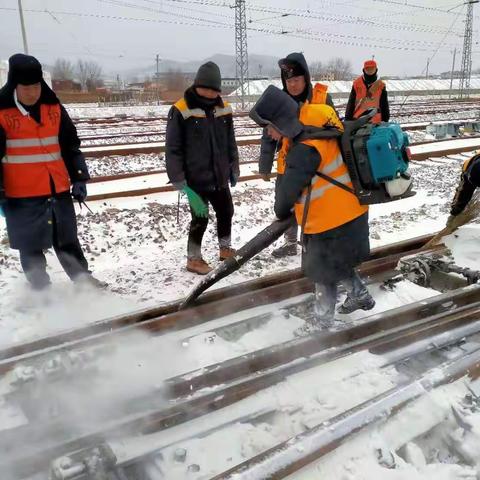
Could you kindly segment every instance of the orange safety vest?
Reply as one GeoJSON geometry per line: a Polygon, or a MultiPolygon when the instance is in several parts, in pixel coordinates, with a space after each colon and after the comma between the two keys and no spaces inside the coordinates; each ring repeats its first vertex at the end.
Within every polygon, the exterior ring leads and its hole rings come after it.
{"type": "MultiPolygon", "coordinates": [[[[328,86],[323,84],[318,83],[313,86],[312,97],[311,102],[307,101],[302,107],[302,110],[305,105],[314,104],[326,104],[328,86]]],[[[285,170],[285,159],[287,155],[290,148],[290,141],[286,138],[281,138],[282,145],[277,157],[277,174],[284,174],[285,170]]]]}
{"type": "Polygon", "coordinates": [[[28,115],[23,115],[17,107],[0,110],[0,124],[6,135],[6,153],[2,161],[4,187],[6,197],[17,198],[24,198],[42,196],[48,196],[52,194],[51,181],[53,181],[56,194],[70,190],[70,178],[62,157],[58,138],[61,114],[60,105],[50,105],[42,104],[40,108],[41,122],[38,123],[28,115]]]}
{"type": "MultiPolygon", "coordinates": [[[[385,87],[385,83],[380,79],[376,80],[367,90],[363,77],[359,77],[354,81],[353,85],[356,95],[355,108],[353,116],[356,119],[360,117],[366,110],[373,108],[380,109],[380,100],[382,92],[385,87]]],[[[380,123],[382,120],[380,111],[378,112],[371,121],[374,125],[380,123]]]]}
{"type": "MultiPolygon", "coordinates": [[[[368,206],[360,205],[358,198],[353,194],[316,175],[312,178],[310,186],[304,189],[301,196],[295,205],[295,212],[297,223],[302,226],[305,220],[304,233],[309,234],[318,234],[336,228],[353,220],[368,211],[368,206]],[[306,218],[304,220],[304,209],[309,197],[306,218]]],[[[299,142],[313,147],[318,151],[321,159],[317,170],[322,173],[351,188],[353,187],[346,165],[343,160],[337,138],[326,140],[306,140],[299,142]]],[[[312,125],[321,127],[325,125],[325,115],[330,115],[342,126],[333,109],[326,105],[308,105],[303,109],[300,121],[304,124],[312,125]],[[323,107],[321,112],[317,107],[323,107]]]]}

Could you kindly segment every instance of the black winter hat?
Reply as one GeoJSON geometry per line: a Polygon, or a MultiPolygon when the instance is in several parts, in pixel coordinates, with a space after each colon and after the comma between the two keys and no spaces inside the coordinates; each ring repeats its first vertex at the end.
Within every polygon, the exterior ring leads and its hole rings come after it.
{"type": "Polygon", "coordinates": [[[9,58],[9,64],[8,83],[14,87],[15,87],[19,84],[24,85],[32,85],[42,81],[43,77],[42,67],[40,63],[35,57],[18,53],[20,54],[15,54],[9,58]]]}
{"type": "Polygon", "coordinates": [[[197,72],[194,82],[194,87],[200,87],[212,89],[218,92],[221,92],[221,84],[222,82],[220,70],[217,64],[210,61],[202,65],[201,65],[197,72]]]}
{"type": "Polygon", "coordinates": [[[257,124],[264,127],[270,124],[276,128],[282,135],[288,138],[295,138],[302,130],[302,125],[298,119],[298,111],[299,107],[296,101],[294,100],[285,92],[272,85],[270,85],[265,91],[256,103],[250,112],[249,115],[257,124]]]}

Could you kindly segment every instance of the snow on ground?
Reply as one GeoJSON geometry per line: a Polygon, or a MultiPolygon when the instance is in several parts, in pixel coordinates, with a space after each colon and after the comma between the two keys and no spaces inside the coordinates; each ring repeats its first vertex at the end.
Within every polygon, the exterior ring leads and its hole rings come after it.
{"type": "MultiPolygon", "coordinates": [[[[83,310],[74,289],[63,272],[51,250],[47,254],[50,274],[54,283],[54,292],[65,292],[59,295],[51,294],[47,307],[41,308],[41,301],[26,306],[24,299],[29,296],[20,266],[17,252],[7,247],[4,220],[0,219],[0,262],[2,266],[0,272],[0,315],[4,338],[20,340],[37,335],[43,326],[49,333],[66,325],[76,325],[93,322],[108,315],[110,306],[112,315],[134,308],[141,308],[173,300],[183,296],[199,281],[199,277],[185,270],[186,239],[190,217],[186,201],[183,197],[178,210],[178,195],[174,192],[88,203],[94,214],[78,211],[79,236],[91,268],[96,276],[110,284],[110,292],[100,295],[83,310]]],[[[371,243],[373,247],[436,231],[443,227],[460,171],[464,155],[457,155],[450,158],[414,163],[412,167],[417,195],[409,199],[382,205],[375,205],[370,209],[371,243]]],[[[235,247],[241,246],[273,220],[274,182],[254,181],[240,184],[233,189],[235,211],[232,240],[235,247]]],[[[253,259],[245,266],[219,283],[217,287],[236,283],[272,273],[299,267],[300,256],[274,260],[270,253],[274,247],[270,247],[253,259]]],[[[213,266],[218,265],[218,248],[216,239],[214,215],[211,211],[211,220],[204,239],[204,257],[213,266]]]]}
{"type": "Polygon", "coordinates": [[[75,119],[86,118],[91,118],[112,117],[116,115],[141,116],[166,116],[172,105],[147,105],[141,106],[137,105],[117,106],[100,106],[94,102],[89,104],[67,104],[65,106],[70,116],[75,119]]]}
{"type": "Polygon", "coordinates": [[[473,430],[468,432],[458,427],[451,417],[451,406],[458,408],[461,399],[468,393],[464,379],[443,387],[423,397],[397,414],[387,422],[369,428],[325,457],[320,461],[306,467],[299,472],[286,477],[290,480],[309,480],[313,478],[323,478],[345,480],[477,480],[478,457],[480,453],[480,440],[478,427],[480,423],[480,413],[473,414],[468,420],[473,423],[473,430]],[[443,429],[449,430],[449,435],[445,435],[445,440],[455,444],[463,443],[463,448],[471,454],[474,461],[472,466],[465,465],[465,460],[453,457],[442,459],[442,453],[435,445],[435,437],[420,448],[416,439],[443,422],[443,429]],[[390,466],[379,464],[378,451],[386,452],[386,459],[390,466]],[[406,444],[401,456],[395,451],[406,444]]]}
{"type": "MultiPolygon", "coordinates": [[[[78,211],[79,235],[94,274],[111,285],[107,292],[97,292],[85,287],[80,289],[69,282],[51,250],[46,254],[54,286],[47,294],[33,294],[26,285],[16,253],[6,244],[4,219],[0,219],[0,347],[75,327],[88,325],[98,320],[182,297],[199,281],[199,277],[185,271],[186,237],[190,215],[184,198],[177,211],[178,194],[172,192],[135,198],[126,198],[88,203],[94,214],[78,211]]],[[[161,467],[169,472],[169,479],[194,478],[184,470],[190,463],[201,466],[201,478],[206,478],[309,428],[394,386],[400,378],[398,372],[390,368],[379,368],[380,358],[363,352],[294,376],[274,387],[236,405],[150,437],[119,440],[114,446],[119,459],[154,443],[163,447],[161,467]],[[187,449],[188,463],[183,465],[173,460],[176,448],[187,449]],[[246,423],[240,420],[251,414],[258,415],[258,422],[246,423]],[[199,440],[193,438],[196,432],[204,431],[207,425],[211,431],[199,440]],[[227,436],[222,436],[220,426],[230,424],[227,436]],[[224,455],[216,455],[220,442],[224,455]]],[[[430,479],[443,480],[476,479],[471,468],[433,458],[433,445],[412,443],[416,437],[449,415],[452,407],[465,392],[465,386],[459,381],[430,395],[398,415],[399,419],[368,429],[346,445],[295,476],[295,480],[322,478],[345,480],[423,480],[430,479]],[[394,454],[399,469],[391,470],[379,466],[375,453],[379,447],[393,451],[401,441],[410,441],[411,455],[404,458],[394,454]]],[[[293,338],[295,329],[303,324],[299,317],[282,315],[280,303],[271,317],[259,328],[234,339],[224,338],[219,332],[224,325],[267,312],[265,306],[237,313],[185,332],[171,332],[143,343],[140,337],[117,349],[112,362],[107,362],[108,388],[117,394],[133,358],[140,370],[133,371],[136,390],[141,392],[156,388],[165,377],[200,368],[293,338]],[[158,360],[166,357],[177,360],[169,362],[158,360]]],[[[444,226],[465,155],[459,155],[413,163],[411,168],[418,194],[410,199],[372,207],[370,211],[371,245],[377,246],[436,231],[444,226]]],[[[234,208],[233,246],[241,246],[273,220],[274,182],[254,181],[240,184],[233,190],[234,208]]],[[[273,246],[260,254],[241,269],[219,283],[216,288],[299,266],[301,256],[278,260],[270,256],[273,246]]],[[[436,293],[405,281],[398,284],[392,292],[377,285],[370,287],[378,305],[369,315],[432,296],[436,293]]],[[[163,160],[153,154],[108,159],[89,160],[94,175],[163,168],[156,165],[163,160]]],[[[458,264],[480,270],[477,250],[480,227],[468,226],[446,239],[458,264]]],[[[213,266],[219,262],[213,217],[204,239],[204,256],[213,266]]],[[[478,457],[480,419],[478,415],[471,418],[475,428],[465,442],[465,447],[478,457]]],[[[364,312],[349,316],[349,321],[361,321],[366,317],[364,312]]],[[[243,158],[255,157],[258,147],[250,147],[243,158]]],[[[450,423],[445,427],[459,436],[450,423]]]]}

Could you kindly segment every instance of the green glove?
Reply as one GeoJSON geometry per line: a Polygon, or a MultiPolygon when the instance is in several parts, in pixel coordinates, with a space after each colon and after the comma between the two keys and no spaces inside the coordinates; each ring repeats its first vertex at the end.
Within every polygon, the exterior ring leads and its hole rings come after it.
{"type": "Polygon", "coordinates": [[[183,186],[182,190],[187,196],[190,205],[193,211],[196,216],[205,218],[208,217],[208,207],[199,195],[193,190],[187,186],[183,186]]]}

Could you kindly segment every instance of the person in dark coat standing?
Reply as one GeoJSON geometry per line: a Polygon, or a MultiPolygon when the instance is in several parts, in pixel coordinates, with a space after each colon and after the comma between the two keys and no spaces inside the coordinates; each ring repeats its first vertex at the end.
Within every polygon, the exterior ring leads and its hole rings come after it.
{"type": "Polygon", "coordinates": [[[83,203],[87,195],[86,181],[90,178],[75,127],[66,111],[54,93],[43,79],[42,66],[35,57],[16,53],[9,60],[9,70],[7,83],[0,91],[0,157],[2,161],[0,172],[0,206],[5,213],[8,236],[11,248],[19,250],[21,264],[26,277],[33,289],[40,290],[50,285],[50,278],[46,271],[46,260],[43,251],[53,247],[64,270],[73,281],[86,281],[96,286],[104,286],[91,275],[77,236],[77,226],[72,197],[83,203]]]}
{"type": "MultiPolygon", "coordinates": [[[[331,96],[327,91],[327,86],[319,83],[312,85],[310,73],[304,54],[294,52],[279,61],[283,90],[300,105],[307,104],[326,104],[334,108],[331,96]]],[[[261,141],[261,146],[259,162],[259,172],[265,181],[269,181],[276,152],[278,149],[277,166],[276,191],[280,185],[285,167],[285,156],[288,150],[288,144],[281,139],[277,140],[272,139],[264,129],[261,141]]],[[[293,256],[297,254],[297,226],[293,226],[285,233],[285,243],[272,252],[273,256],[279,258],[287,256],[293,256]]]]}
{"type": "Polygon", "coordinates": [[[378,77],[378,72],[377,63],[373,60],[368,60],[364,62],[363,74],[354,81],[347,105],[345,115],[345,120],[351,120],[356,119],[363,115],[368,109],[375,108],[379,112],[372,118],[372,123],[388,122],[390,118],[390,114],[388,96],[385,83],[378,77]]]}
{"type": "Polygon", "coordinates": [[[302,265],[306,276],[315,282],[315,327],[331,322],[334,318],[338,282],[342,283],[347,292],[347,300],[338,308],[339,313],[350,313],[358,309],[369,310],[376,304],[355,269],[369,254],[368,207],[361,205],[355,195],[334,184],[330,179],[352,188],[351,180],[338,144],[338,138],[344,129],[333,108],[326,105],[311,105],[302,109],[302,117],[298,118],[298,106],[287,94],[270,85],[249,114],[259,125],[266,126],[268,133],[275,139],[283,137],[289,138],[292,145],[286,157],[286,168],[282,182],[278,189],[275,202],[275,213],[279,219],[287,218],[294,210],[298,224],[302,229],[304,255],[302,265]]]}
{"type": "MultiPolygon", "coordinates": [[[[216,214],[220,261],[233,256],[236,252],[231,246],[231,232],[234,209],[229,184],[234,188],[239,176],[239,158],[234,132],[232,109],[230,105],[221,98],[221,74],[218,66],[212,62],[208,62],[199,68],[192,86],[186,90],[184,96],[171,109],[168,116],[166,139],[166,164],[169,180],[179,190],[188,192],[190,200],[192,191],[199,195],[206,205],[211,204],[216,214]]],[[[189,231],[187,253],[187,270],[202,275],[209,273],[212,269],[202,257],[201,244],[208,222],[208,216],[199,215],[190,201],[192,218],[189,231]]]]}

